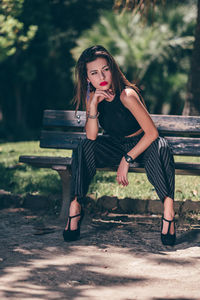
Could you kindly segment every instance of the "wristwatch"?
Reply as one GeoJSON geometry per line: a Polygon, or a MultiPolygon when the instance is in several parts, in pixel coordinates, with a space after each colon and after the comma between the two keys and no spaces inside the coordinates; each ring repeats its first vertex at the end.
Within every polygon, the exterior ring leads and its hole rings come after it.
{"type": "Polygon", "coordinates": [[[124,156],[127,163],[133,163],[134,161],[134,160],[130,155],[126,154],[124,156]]]}

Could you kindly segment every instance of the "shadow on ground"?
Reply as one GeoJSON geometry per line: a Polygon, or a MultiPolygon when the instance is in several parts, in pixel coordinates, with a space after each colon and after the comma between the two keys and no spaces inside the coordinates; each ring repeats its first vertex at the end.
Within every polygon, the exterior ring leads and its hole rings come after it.
{"type": "Polygon", "coordinates": [[[195,287],[197,277],[195,272],[190,276],[193,286],[193,294],[188,298],[186,291],[183,298],[183,291],[187,286],[184,274],[197,270],[197,262],[200,263],[199,247],[200,231],[197,224],[197,229],[189,230],[190,226],[186,222],[182,228],[177,227],[177,245],[172,248],[163,246],[160,241],[160,218],[156,216],[132,215],[120,215],[114,214],[90,216],[86,217],[83,225],[81,239],[75,242],[64,243],[62,237],[63,223],[56,217],[45,212],[37,214],[25,209],[6,209],[0,211],[0,234],[1,238],[0,249],[0,299],[21,299],[56,299],[122,299],[126,300],[137,299],[164,300],[164,299],[197,299],[195,287]],[[173,284],[170,275],[176,279],[173,284]],[[154,297],[159,293],[163,298],[154,297]],[[178,298],[172,298],[175,294],[178,298]],[[182,286],[178,284],[182,281],[182,286]]]}

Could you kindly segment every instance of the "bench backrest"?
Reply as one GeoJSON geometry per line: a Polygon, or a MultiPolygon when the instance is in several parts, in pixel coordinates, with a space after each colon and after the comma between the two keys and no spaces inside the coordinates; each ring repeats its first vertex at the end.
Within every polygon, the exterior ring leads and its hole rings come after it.
{"type": "MultiPolygon", "coordinates": [[[[80,140],[86,137],[84,130],[85,122],[85,112],[79,110],[75,115],[75,111],[55,110],[45,110],[43,120],[43,129],[41,133],[40,143],[40,147],[45,148],[71,149],[75,149],[80,140]]],[[[200,116],[184,116],[162,115],[158,115],[152,114],[151,116],[157,127],[160,135],[166,137],[172,147],[174,155],[200,156],[200,116]]]]}

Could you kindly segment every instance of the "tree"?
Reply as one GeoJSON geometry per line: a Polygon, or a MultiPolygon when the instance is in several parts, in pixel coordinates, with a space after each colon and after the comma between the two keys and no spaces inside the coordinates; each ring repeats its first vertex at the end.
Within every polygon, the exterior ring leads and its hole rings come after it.
{"type": "Polygon", "coordinates": [[[198,0],[198,8],[197,21],[195,35],[195,39],[193,52],[191,62],[191,70],[189,75],[188,86],[188,92],[183,112],[184,115],[200,115],[200,0],[198,0]]]}
{"type": "Polygon", "coordinates": [[[71,51],[76,61],[81,52],[92,44],[98,44],[102,43],[114,56],[129,80],[138,83],[142,88],[142,92],[148,107],[151,112],[158,113],[162,113],[165,104],[168,108],[168,112],[172,114],[175,113],[180,114],[182,110],[185,95],[183,91],[187,81],[187,76],[185,75],[188,71],[189,61],[188,56],[190,55],[193,41],[194,13],[188,14],[188,6],[181,4],[174,9],[174,7],[169,8],[162,12],[162,14],[155,10],[154,15],[154,25],[144,24],[139,12],[133,14],[129,11],[122,14],[114,14],[109,11],[105,11],[94,25],[83,33],[77,42],[77,46],[71,51]]]}
{"type": "MultiPolygon", "coordinates": [[[[8,23],[4,26],[7,19],[13,18],[18,27],[13,26],[12,35],[13,39],[11,45],[4,47],[4,54],[3,58],[0,62],[0,105],[3,115],[3,120],[0,120],[0,131],[4,138],[10,139],[17,138],[29,138],[37,137],[41,126],[42,116],[44,109],[68,109],[72,107],[71,100],[73,96],[74,89],[70,71],[73,67],[75,63],[70,52],[81,32],[95,22],[102,8],[112,9],[113,0],[84,0],[86,1],[75,0],[71,1],[67,0],[52,1],[40,0],[2,0],[0,4],[1,13],[4,17],[1,25],[8,29],[8,23]],[[37,26],[34,37],[27,42],[26,39],[30,34],[31,26],[37,26]]],[[[9,43],[10,36],[7,35],[9,43]]]]}
{"type": "MultiPolygon", "coordinates": [[[[193,51],[191,63],[191,70],[189,75],[188,84],[188,92],[186,98],[183,114],[188,115],[200,115],[200,80],[199,82],[200,74],[200,0],[198,0],[197,8],[197,18],[195,34],[195,38],[193,51]]],[[[166,1],[162,1],[156,0],[152,1],[148,0],[115,0],[115,4],[114,8],[119,11],[120,10],[132,10],[130,11],[138,10],[142,12],[146,12],[147,16],[149,11],[152,11],[152,7],[157,3],[157,4],[168,2],[166,1]]],[[[192,2],[194,1],[189,1],[192,2]]]]}
{"type": "MultiPolygon", "coordinates": [[[[23,22],[20,19],[21,15],[23,11],[24,0],[2,0],[0,7],[0,61],[2,69],[4,71],[4,66],[9,59],[10,61],[7,66],[8,67],[7,71],[2,74],[1,82],[3,82],[3,86],[1,88],[0,106],[4,119],[9,114],[17,127],[23,125],[24,118],[23,117],[23,107],[20,86],[19,82],[22,80],[22,75],[25,71],[22,65],[20,69],[10,69],[11,65],[15,65],[21,55],[23,55],[28,49],[32,40],[35,37],[38,27],[35,25],[30,24],[29,26],[25,26],[23,22]],[[5,82],[3,81],[9,78],[10,88],[6,92],[7,95],[4,94],[5,82]],[[13,83],[10,79],[11,73],[15,75],[15,80],[13,83]],[[12,89],[14,97],[9,100],[9,94],[12,89]],[[6,78],[8,73],[10,73],[10,75],[6,78]]],[[[27,80],[31,77],[27,75],[26,80],[27,80]]]]}
{"type": "Polygon", "coordinates": [[[0,62],[2,62],[12,55],[17,55],[17,52],[21,51],[25,51],[28,47],[31,41],[35,35],[37,30],[37,26],[33,25],[28,26],[25,30],[23,22],[20,22],[19,17],[21,15],[23,8],[24,0],[2,0],[0,7],[0,62]]]}

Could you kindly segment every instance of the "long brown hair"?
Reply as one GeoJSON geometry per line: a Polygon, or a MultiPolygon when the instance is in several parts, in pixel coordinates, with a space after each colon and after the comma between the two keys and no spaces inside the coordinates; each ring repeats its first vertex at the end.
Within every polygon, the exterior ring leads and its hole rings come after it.
{"type": "MultiPolygon", "coordinates": [[[[86,105],[87,84],[88,86],[87,77],[87,71],[86,64],[95,60],[100,57],[106,59],[110,68],[112,76],[112,89],[114,93],[121,93],[123,89],[127,86],[132,87],[136,91],[144,105],[144,101],[141,95],[140,95],[138,87],[134,84],[128,81],[124,75],[121,71],[115,60],[112,56],[103,46],[99,45],[95,45],[84,50],[80,56],[77,62],[75,70],[75,75],[77,83],[76,90],[76,94],[74,98],[74,103],[76,103],[76,112],[81,105],[84,109],[86,105]]],[[[90,82],[90,91],[95,91],[95,89],[90,82]]]]}

